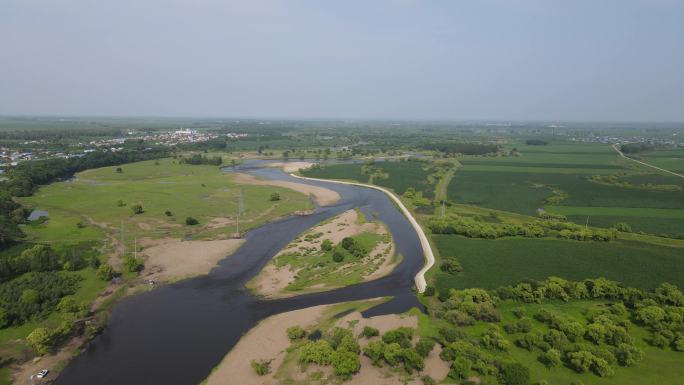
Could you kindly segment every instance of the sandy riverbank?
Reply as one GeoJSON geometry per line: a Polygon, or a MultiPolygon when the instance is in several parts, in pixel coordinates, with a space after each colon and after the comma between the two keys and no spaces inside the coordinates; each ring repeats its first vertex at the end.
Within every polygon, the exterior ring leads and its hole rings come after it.
{"type": "Polygon", "coordinates": [[[208,241],[184,241],[172,238],[164,238],[160,239],[143,239],[138,242],[143,248],[141,253],[147,257],[145,261],[145,268],[140,277],[157,281],[172,281],[193,276],[207,274],[222,259],[233,253],[245,242],[241,239],[216,240],[208,241]]]}
{"type": "Polygon", "coordinates": [[[275,162],[269,163],[264,166],[269,167],[273,167],[282,168],[284,172],[288,173],[292,173],[300,170],[305,169],[312,167],[314,163],[302,161],[294,161],[292,162],[275,162]]]}
{"type": "MultiPolygon", "coordinates": [[[[288,292],[284,289],[296,279],[297,271],[292,269],[289,265],[277,267],[275,261],[278,257],[284,254],[320,249],[321,243],[325,240],[329,240],[335,245],[341,242],[345,237],[352,237],[366,232],[370,232],[382,235],[387,233],[386,229],[381,223],[359,221],[359,212],[355,210],[348,210],[330,220],[316,226],[298,237],[285,247],[262,270],[259,274],[248,283],[248,287],[254,290],[257,294],[270,298],[279,298],[303,294],[300,292],[288,292]],[[315,234],[319,236],[310,238],[306,236],[315,234]]],[[[394,242],[388,243],[380,242],[369,254],[364,263],[376,263],[378,259],[385,257],[376,270],[364,277],[365,281],[376,279],[388,275],[400,261],[392,257],[394,253],[394,242]]],[[[310,287],[315,290],[330,289],[326,287],[310,287]]]]}
{"type": "Polygon", "coordinates": [[[235,182],[256,185],[276,186],[290,189],[308,195],[313,195],[319,205],[324,206],[331,205],[337,202],[341,199],[340,195],[336,192],[322,187],[287,181],[271,180],[260,179],[248,174],[240,173],[235,173],[233,176],[235,182]]]}
{"type": "MultiPolygon", "coordinates": [[[[315,329],[330,321],[332,308],[336,305],[323,305],[275,315],[264,320],[246,334],[207,378],[206,385],[275,385],[287,380],[290,375],[307,377],[307,373],[301,373],[289,356],[286,360],[290,343],[285,331],[292,326],[300,326],[309,330],[315,329]],[[270,361],[270,373],[264,376],[258,376],[251,367],[251,360],[270,361]]],[[[416,328],[418,324],[417,317],[408,315],[386,315],[368,318],[363,318],[360,312],[355,311],[335,321],[334,325],[346,328],[352,325],[353,334],[358,335],[365,326],[377,328],[381,334],[399,327],[416,328]]],[[[380,368],[373,366],[368,358],[361,356],[361,370],[347,383],[354,384],[368,384],[401,385],[407,383],[404,377],[393,372],[387,368],[380,368]]],[[[449,369],[448,364],[439,359],[440,349],[437,345],[425,362],[426,368],[420,375],[429,375],[439,381],[445,377],[449,369]]],[[[332,375],[329,368],[310,365],[308,371],[321,371],[325,377],[332,375]]],[[[416,374],[415,379],[408,381],[409,384],[421,384],[416,374]]],[[[366,338],[358,340],[362,347],[369,342],[366,338]]]]}

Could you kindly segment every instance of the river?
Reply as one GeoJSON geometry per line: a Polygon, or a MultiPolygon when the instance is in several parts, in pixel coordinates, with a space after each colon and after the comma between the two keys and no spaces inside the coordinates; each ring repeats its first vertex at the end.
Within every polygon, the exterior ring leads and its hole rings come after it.
{"type": "Polygon", "coordinates": [[[138,384],[197,385],[204,379],[246,332],[266,317],[283,312],[317,305],[387,296],[393,296],[392,300],[368,310],[364,316],[403,312],[413,307],[421,307],[411,290],[414,276],[423,265],[423,255],[418,237],[409,222],[383,193],[369,188],[295,179],[278,169],[260,167],[262,162],[255,161],[236,167],[237,171],[250,173],[263,178],[284,180],[321,186],[337,191],[342,198],[336,205],[317,208],[314,214],[307,216],[292,216],[270,223],[246,233],[244,245],[230,257],[224,259],[208,275],[185,280],[158,288],[149,292],[125,298],[114,308],[105,330],[90,343],[85,351],[72,360],[56,380],[59,385],[134,385],[138,384]],[[286,299],[266,300],[253,295],[243,287],[281,249],[302,232],[327,219],[352,208],[358,208],[369,217],[374,216],[386,224],[395,241],[397,252],[405,257],[391,274],[380,279],[326,292],[302,295],[286,299]]]}

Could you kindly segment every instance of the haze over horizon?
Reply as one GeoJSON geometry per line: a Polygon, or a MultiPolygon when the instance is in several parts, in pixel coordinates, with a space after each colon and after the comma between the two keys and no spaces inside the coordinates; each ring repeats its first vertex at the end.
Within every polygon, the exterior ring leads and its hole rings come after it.
{"type": "Polygon", "coordinates": [[[122,0],[108,3],[86,1],[6,0],[0,6],[0,115],[149,116],[376,119],[419,120],[684,121],[684,0],[616,0],[600,1],[487,0],[468,2],[396,0],[328,2],[259,0],[247,1],[122,0]]]}

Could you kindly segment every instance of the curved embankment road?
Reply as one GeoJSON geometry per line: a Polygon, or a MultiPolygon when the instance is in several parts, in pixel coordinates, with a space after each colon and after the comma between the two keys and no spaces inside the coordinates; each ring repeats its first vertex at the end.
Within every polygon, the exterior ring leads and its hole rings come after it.
{"type": "Polygon", "coordinates": [[[628,159],[635,162],[643,165],[649,167],[656,169],[660,171],[674,175],[679,177],[684,178],[684,175],[665,169],[649,164],[645,162],[634,159],[625,155],[618,147],[618,143],[615,144],[611,147],[623,158],[628,159]]]}
{"type": "Polygon", "coordinates": [[[423,293],[427,286],[425,278],[425,274],[434,264],[435,258],[428,240],[423,230],[410,212],[394,193],[382,187],[373,185],[360,183],[326,179],[313,178],[296,175],[291,173],[290,175],[296,178],[313,181],[328,182],[371,188],[382,192],[392,199],[401,210],[404,215],[407,218],[418,235],[425,258],[425,264],[421,270],[416,275],[414,279],[418,292],[423,293]]]}

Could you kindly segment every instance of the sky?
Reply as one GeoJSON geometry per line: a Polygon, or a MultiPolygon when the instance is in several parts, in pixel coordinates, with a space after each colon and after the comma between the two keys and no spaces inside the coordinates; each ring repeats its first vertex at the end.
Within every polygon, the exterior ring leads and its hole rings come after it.
{"type": "Polygon", "coordinates": [[[684,121],[684,0],[309,0],[0,0],[0,115],[169,116],[287,118],[599,121],[684,121]]]}

